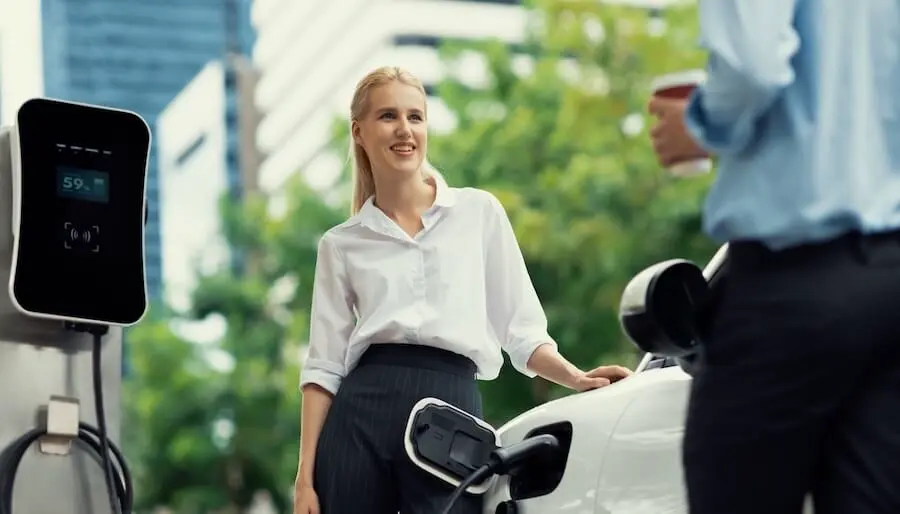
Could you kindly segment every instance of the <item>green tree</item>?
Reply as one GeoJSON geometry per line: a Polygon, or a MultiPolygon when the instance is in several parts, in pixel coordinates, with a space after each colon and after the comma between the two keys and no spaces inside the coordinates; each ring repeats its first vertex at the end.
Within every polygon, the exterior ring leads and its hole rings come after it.
{"type": "Polygon", "coordinates": [[[131,376],[126,382],[126,429],[130,459],[134,466],[138,509],[165,506],[179,513],[211,512],[238,513],[250,504],[257,492],[267,492],[279,510],[288,513],[289,495],[297,465],[300,399],[298,392],[301,342],[306,340],[309,306],[318,238],[325,229],[340,222],[343,216],[297,179],[289,186],[290,203],[284,216],[269,216],[266,198],[251,194],[241,203],[222,201],[223,235],[242,257],[242,265],[201,276],[188,312],[174,313],[161,309],[129,333],[131,376]],[[199,344],[181,339],[171,327],[219,316],[227,328],[218,342],[199,344]]]}
{"type": "Polygon", "coordinates": [[[155,315],[128,332],[130,377],[123,382],[123,436],[136,490],[136,511],[141,512],[159,506],[169,506],[180,512],[204,512],[221,507],[226,500],[223,471],[226,454],[215,443],[213,432],[218,414],[217,409],[224,385],[223,376],[212,368],[198,346],[177,336],[172,330],[167,316],[155,315]]]}
{"type": "MultiPolygon", "coordinates": [[[[531,274],[549,318],[550,328],[563,353],[583,368],[630,360],[630,346],[624,343],[616,316],[620,294],[628,280],[644,266],[675,256],[701,260],[710,257],[713,248],[700,231],[700,206],[709,180],[673,181],[660,169],[650,149],[645,127],[650,123],[644,114],[651,79],[659,74],[699,66],[703,57],[694,47],[696,11],[689,7],[668,10],[653,19],[646,10],[593,2],[538,0],[535,4],[540,13],[523,51],[532,57],[533,73],[517,74],[515,56],[508,46],[493,42],[467,47],[455,45],[445,52],[450,71],[463,51],[480,51],[488,65],[490,87],[474,91],[451,77],[438,92],[458,118],[458,129],[449,135],[433,138],[430,143],[431,157],[452,183],[482,187],[497,194],[510,215],[531,274]],[[667,28],[662,35],[652,34],[661,24],[667,28]]],[[[489,418],[501,421],[560,393],[543,381],[528,382],[508,367],[497,381],[482,384],[489,418]]]]}

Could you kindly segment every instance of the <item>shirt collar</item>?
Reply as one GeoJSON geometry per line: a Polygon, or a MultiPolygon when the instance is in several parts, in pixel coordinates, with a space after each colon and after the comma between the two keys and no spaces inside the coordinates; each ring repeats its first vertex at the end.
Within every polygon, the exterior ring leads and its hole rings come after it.
{"type": "MultiPolygon", "coordinates": [[[[441,208],[445,208],[452,207],[456,202],[456,193],[446,182],[443,178],[439,176],[431,177],[436,187],[436,193],[434,202],[431,208],[424,212],[424,216],[432,213],[441,208]]],[[[374,195],[371,195],[364,203],[357,214],[350,217],[346,224],[350,225],[359,224],[367,225],[378,224],[385,217],[384,213],[374,205],[374,195]]]]}

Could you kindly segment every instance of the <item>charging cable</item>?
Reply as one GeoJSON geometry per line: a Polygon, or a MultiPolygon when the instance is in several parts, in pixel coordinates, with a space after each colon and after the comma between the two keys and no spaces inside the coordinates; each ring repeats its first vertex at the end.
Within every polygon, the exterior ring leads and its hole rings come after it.
{"type": "MultiPolygon", "coordinates": [[[[102,386],[101,353],[103,336],[108,332],[108,326],[66,322],[66,330],[91,333],[93,337],[92,360],[92,369],[95,409],[98,422],[96,428],[82,422],[77,422],[77,435],[73,432],[72,436],[87,446],[95,456],[99,458],[103,467],[109,501],[112,514],[131,514],[133,506],[133,490],[132,479],[123,454],[108,437],[107,432],[102,386]]],[[[0,456],[0,514],[12,514],[13,492],[16,474],[22,459],[31,445],[42,438],[55,435],[49,425],[52,420],[48,414],[48,426],[43,428],[35,428],[16,439],[0,456]]],[[[54,401],[51,399],[51,410],[54,401]]]]}
{"type": "Polygon", "coordinates": [[[515,469],[527,460],[536,456],[557,450],[560,446],[557,438],[549,434],[543,434],[526,439],[521,442],[505,447],[499,448],[491,452],[487,462],[463,480],[451,495],[440,514],[449,514],[456,503],[468,487],[483,480],[492,475],[504,475],[515,469]]]}

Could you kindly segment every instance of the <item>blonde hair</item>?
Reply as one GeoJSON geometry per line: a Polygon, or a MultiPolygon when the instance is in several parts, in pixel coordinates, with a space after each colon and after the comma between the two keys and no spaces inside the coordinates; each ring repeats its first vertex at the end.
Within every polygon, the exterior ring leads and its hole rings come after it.
{"type": "MultiPolygon", "coordinates": [[[[352,175],[353,187],[351,205],[351,215],[356,215],[369,197],[376,193],[373,173],[370,161],[364,148],[355,141],[352,134],[353,122],[362,118],[368,109],[368,98],[371,91],[376,88],[394,82],[414,87],[426,97],[426,92],[422,82],[408,72],[398,67],[380,67],[369,73],[358,82],[350,105],[350,126],[351,134],[350,141],[349,156],[352,166],[352,175]]],[[[427,178],[432,178],[437,182],[446,183],[440,172],[429,163],[426,157],[422,165],[423,175],[427,178]]]]}

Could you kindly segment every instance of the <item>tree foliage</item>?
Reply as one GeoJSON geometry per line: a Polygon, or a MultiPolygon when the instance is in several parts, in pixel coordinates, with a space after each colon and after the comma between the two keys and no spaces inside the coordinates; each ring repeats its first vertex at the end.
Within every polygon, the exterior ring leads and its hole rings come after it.
{"type": "MultiPolygon", "coordinates": [[[[536,0],[538,11],[531,36],[518,55],[506,45],[496,42],[452,46],[444,51],[450,77],[439,87],[439,95],[458,117],[457,131],[430,139],[430,155],[451,183],[484,188],[493,192],[507,208],[550,323],[550,331],[565,355],[582,367],[630,360],[629,346],[624,343],[616,317],[619,297],[627,281],[644,266],[676,256],[703,261],[714,249],[700,233],[700,208],[708,179],[675,181],[661,171],[650,149],[645,127],[650,123],[644,113],[651,80],[659,74],[700,66],[703,57],[694,46],[696,12],[690,7],[669,9],[654,19],[646,10],[594,2],[536,0]],[[471,51],[482,55],[489,71],[489,88],[471,88],[454,78],[453,70],[471,51]],[[666,32],[653,35],[663,25],[666,32]]],[[[539,380],[531,383],[508,367],[496,382],[482,384],[489,418],[499,422],[558,393],[539,380]]]]}
{"type": "MultiPolygon", "coordinates": [[[[699,211],[709,179],[673,180],[658,168],[647,141],[645,108],[650,80],[660,73],[698,66],[703,58],[695,48],[695,11],[689,7],[668,9],[653,21],[645,10],[584,1],[537,0],[528,41],[513,48],[495,41],[449,45],[442,50],[448,77],[438,87],[439,95],[457,118],[456,131],[430,136],[429,156],[452,185],[481,187],[494,193],[506,207],[561,352],[584,369],[608,362],[627,363],[635,355],[621,335],[616,317],[619,296],[626,282],[645,265],[678,256],[703,262],[715,248],[700,234],[699,211]],[[488,83],[475,87],[455,78],[464,57],[481,56],[487,70],[488,83]],[[668,27],[662,36],[651,33],[659,23],[668,27]]],[[[270,200],[250,195],[240,204],[223,204],[224,236],[243,259],[243,266],[201,277],[190,312],[155,317],[130,332],[132,378],[127,382],[126,431],[142,508],[165,505],[179,512],[239,512],[261,491],[267,491],[284,513],[297,464],[299,395],[297,389],[301,349],[306,339],[317,243],[322,232],[346,219],[346,200],[334,203],[307,187],[299,175],[287,186],[284,212],[273,214],[270,200]],[[199,344],[180,338],[172,322],[178,318],[197,320],[220,318],[227,328],[218,342],[199,344]]],[[[482,384],[488,421],[498,425],[522,411],[563,392],[538,379],[530,382],[507,365],[498,380],[482,384]]],[[[346,152],[346,121],[340,120],[334,148],[346,152]]]]}

